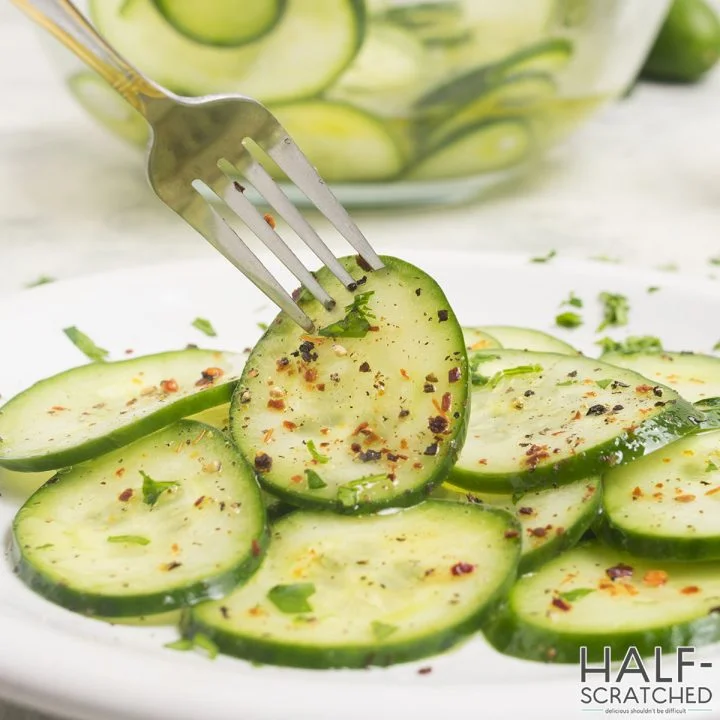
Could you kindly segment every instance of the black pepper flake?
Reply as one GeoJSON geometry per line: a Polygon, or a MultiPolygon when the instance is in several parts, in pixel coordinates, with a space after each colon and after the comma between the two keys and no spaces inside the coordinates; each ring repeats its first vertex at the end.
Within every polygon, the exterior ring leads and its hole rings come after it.
{"type": "Polygon", "coordinates": [[[431,393],[435,392],[435,386],[431,383],[425,383],[423,389],[425,393],[431,393]]]}
{"type": "Polygon", "coordinates": [[[519,513],[523,515],[532,515],[534,511],[531,507],[520,507],[518,510],[519,513]]]}
{"type": "Polygon", "coordinates": [[[439,322],[443,322],[448,320],[449,315],[447,310],[439,310],[437,314],[439,322]]]}
{"type": "Polygon", "coordinates": [[[367,276],[363,276],[356,281],[357,286],[360,286],[366,284],[367,280],[367,276]]]}
{"type": "Polygon", "coordinates": [[[283,357],[279,359],[278,359],[276,363],[276,365],[278,369],[283,368],[288,366],[290,362],[288,357],[283,357]]]}
{"type": "Polygon", "coordinates": [[[408,416],[409,416],[410,412],[408,409],[401,409],[398,416],[400,418],[404,418],[408,416]]]}
{"type": "Polygon", "coordinates": [[[366,361],[359,366],[359,371],[362,372],[370,372],[371,370],[369,363],[366,361]]]}
{"type": "Polygon", "coordinates": [[[233,186],[235,190],[241,193],[245,193],[245,187],[238,182],[234,180],[233,185],[233,186]]]}
{"type": "Polygon", "coordinates": [[[380,452],[372,449],[367,450],[359,453],[358,458],[363,462],[375,461],[380,460],[382,456],[380,452]]]}
{"type": "Polygon", "coordinates": [[[547,536],[547,529],[543,527],[538,527],[529,530],[529,533],[534,537],[541,538],[547,536]]]}
{"type": "Polygon", "coordinates": [[[658,401],[653,405],[656,407],[664,407],[667,403],[664,401],[658,401]]]}
{"type": "Polygon", "coordinates": [[[446,431],[449,425],[449,421],[445,417],[441,416],[437,416],[429,418],[428,425],[429,429],[435,434],[440,434],[446,431]]]}
{"type": "Polygon", "coordinates": [[[594,415],[600,415],[605,414],[608,410],[607,406],[601,404],[597,404],[590,407],[586,414],[587,416],[594,415]]]}
{"type": "Polygon", "coordinates": [[[614,389],[621,388],[625,388],[629,387],[629,385],[620,381],[615,380],[611,385],[611,388],[614,389]]]}
{"type": "Polygon", "coordinates": [[[610,579],[614,581],[618,578],[627,577],[632,577],[633,573],[633,569],[631,566],[621,563],[620,563],[615,566],[606,569],[606,574],[610,579]]]}
{"type": "Polygon", "coordinates": [[[422,290],[421,288],[417,288],[415,291],[416,296],[420,296],[422,292],[422,290]]]}
{"type": "Polygon", "coordinates": [[[433,456],[437,455],[439,448],[438,443],[434,443],[426,447],[426,448],[423,454],[427,456],[433,456]]]}
{"type": "Polygon", "coordinates": [[[304,362],[310,362],[317,359],[317,353],[312,352],[315,346],[311,341],[305,341],[301,343],[298,349],[298,353],[301,358],[304,362]]]}
{"type": "Polygon", "coordinates": [[[219,609],[223,619],[229,619],[230,614],[228,608],[225,606],[221,606],[219,609]]]}
{"type": "Polygon", "coordinates": [[[356,258],[356,263],[363,271],[368,272],[372,271],[372,267],[362,256],[358,255],[356,258]]]}
{"type": "Polygon", "coordinates": [[[662,397],[663,395],[663,390],[659,386],[655,386],[652,390],[653,394],[657,397],[662,397]]]}
{"type": "Polygon", "coordinates": [[[362,446],[359,443],[355,442],[357,443],[352,443],[351,448],[352,451],[356,453],[360,452],[362,450],[362,446]]]}
{"type": "Polygon", "coordinates": [[[448,371],[448,380],[450,383],[454,383],[460,380],[462,376],[461,371],[459,367],[454,367],[448,371]]]}
{"type": "Polygon", "coordinates": [[[263,472],[269,471],[272,466],[272,458],[266,453],[261,453],[255,457],[254,464],[256,470],[263,472]]]}
{"type": "Polygon", "coordinates": [[[420,675],[426,675],[431,673],[432,671],[432,667],[427,666],[425,667],[419,668],[417,672],[420,675]]]}
{"type": "Polygon", "coordinates": [[[577,377],[577,370],[573,370],[567,374],[567,377],[573,378],[577,377]]]}
{"type": "Polygon", "coordinates": [[[170,571],[176,569],[176,568],[181,566],[182,564],[181,562],[173,561],[172,561],[165,566],[167,571],[170,571]]]}
{"type": "Polygon", "coordinates": [[[624,408],[624,406],[620,404],[616,404],[618,405],[613,406],[612,411],[614,412],[618,412],[623,410],[624,408]]]}
{"type": "Polygon", "coordinates": [[[438,382],[438,376],[433,373],[428,373],[430,374],[426,375],[425,379],[427,382],[434,383],[438,382]]]}
{"type": "Polygon", "coordinates": [[[536,393],[532,390],[529,389],[524,392],[524,396],[526,397],[530,397],[534,395],[536,393]]]}

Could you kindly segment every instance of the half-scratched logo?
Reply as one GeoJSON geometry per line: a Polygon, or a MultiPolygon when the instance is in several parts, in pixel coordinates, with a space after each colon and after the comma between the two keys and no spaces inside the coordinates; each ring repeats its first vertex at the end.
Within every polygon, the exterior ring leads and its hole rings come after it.
{"type": "Polygon", "coordinates": [[[613,656],[610,647],[605,647],[601,664],[588,662],[587,647],[580,648],[580,703],[584,711],[618,715],[656,715],[660,714],[675,715],[699,712],[710,712],[713,708],[713,685],[717,691],[717,670],[713,668],[713,663],[699,658],[694,647],[682,646],[677,648],[674,656],[663,655],[661,648],[656,647],[653,660],[644,660],[636,648],[631,645],[623,656],[613,656]]]}

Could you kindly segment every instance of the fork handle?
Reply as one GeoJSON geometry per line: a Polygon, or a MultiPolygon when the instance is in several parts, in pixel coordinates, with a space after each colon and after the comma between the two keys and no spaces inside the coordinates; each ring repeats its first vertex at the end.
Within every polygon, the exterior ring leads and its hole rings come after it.
{"type": "Polygon", "coordinates": [[[100,36],[87,19],[70,0],[10,0],[33,20],[51,34],[100,75],[123,97],[148,120],[152,121],[155,107],[168,98],[164,89],[148,80],[119,54],[100,36]]]}

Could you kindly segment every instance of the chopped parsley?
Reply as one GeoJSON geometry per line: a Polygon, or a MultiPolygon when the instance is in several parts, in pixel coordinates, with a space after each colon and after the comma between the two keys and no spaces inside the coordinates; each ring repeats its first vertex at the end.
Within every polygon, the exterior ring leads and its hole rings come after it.
{"type": "Polygon", "coordinates": [[[650,294],[660,291],[660,287],[656,286],[651,286],[647,288],[647,293],[650,294]]]}
{"type": "Polygon", "coordinates": [[[269,326],[268,325],[267,323],[263,322],[258,322],[257,325],[259,329],[263,331],[267,331],[269,326]]]}
{"type": "Polygon", "coordinates": [[[471,381],[474,385],[483,386],[488,386],[489,390],[495,388],[505,378],[521,375],[542,372],[544,367],[536,364],[533,365],[523,365],[498,371],[493,375],[489,377],[475,374],[473,374],[471,381]]]}
{"type": "Polygon", "coordinates": [[[86,335],[74,326],[62,329],[64,333],[77,348],[91,360],[95,362],[104,362],[109,354],[109,351],[99,347],[86,335]]]}
{"type": "Polygon", "coordinates": [[[143,496],[143,502],[151,507],[156,504],[161,494],[180,485],[176,482],[170,481],[166,482],[156,481],[140,469],[140,473],[143,478],[142,492],[143,496]]]}
{"type": "Polygon", "coordinates": [[[578,588],[576,589],[561,593],[557,593],[559,597],[567,602],[575,602],[596,591],[590,588],[578,588]]]}
{"type": "Polygon", "coordinates": [[[107,537],[107,542],[111,543],[128,544],[134,544],[144,546],[150,544],[150,540],[146,537],[134,535],[116,535],[107,537]]]}
{"type": "Polygon", "coordinates": [[[530,262],[535,263],[547,263],[555,257],[556,257],[557,253],[555,250],[551,250],[544,256],[538,256],[530,258],[530,262]]]}
{"type": "Polygon", "coordinates": [[[578,297],[572,291],[567,300],[563,301],[560,305],[568,305],[577,308],[583,308],[583,303],[582,299],[578,297]]]}
{"type": "Polygon", "coordinates": [[[358,505],[362,491],[371,489],[376,485],[387,480],[387,474],[377,474],[363,477],[344,484],[338,487],[337,494],[337,500],[343,507],[352,508],[358,505]]]}
{"type": "Polygon", "coordinates": [[[493,354],[486,354],[479,352],[471,356],[470,361],[470,369],[471,373],[470,380],[473,385],[483,385],[487,383],[488,378],[482,375],[477,372],[480,365],[483,363],[498,359],[500,359],[500,356],[493,354]]]}
{"type": "Polygon", "coordinates": [[[614,382],[612,379],[602,379],[596,381],[596,385],[598,385],[601,389],[605,389],[611,384],[614,382]]]}
{"type": "Polygon", "coordinates": [[[571,311],[567,311],[556,315],[555,321],[558,326],[570,329],[576,328],[582,325],[583,323],[582,317],[576,313],[571,311]]]}
{"type": "Polygon", "coordinates": [[[380,621],[372,621],[370,624],[371,630],[376,640],[381,641],[385,640],[397,631],[398,627],[394,625],[384,623],[380,621]]]}
{"type": "Polygon", "coordinates": [[[318,473],[311,469],[307,469],[304,471],[307,478],[308,488],[312,490],[326,488],[328,484],[324,482],[318,473]]]}
{"type": "Polygon", "coordinates": [[[219,648],[208,636],[203,633],[195,633],[191,638],[182,638],[164,645],[165,648],[180,651],[202,650],[207,655],[208,659],[214,660],[219,655],[219,648]]]}
{"type": "Polygon", "coordinates": [[[321,464],[329,462],[329,457],[322,454],[318,451],[313,440],[307,440],[305,444],[313,460],[321,464]]]}
{"type": "Polygon", "coordinates": [[[376,316],[369,310],[368,305],[370,298],[374,293],[374,291],[367,291],[356,296],[351,304],[345,307],[346,314],[344,318],[323,328],[318,331],[318,335],[325,337],[333,337],[362,338],[366,336],[371,327],[368,318],[373,318],[376,316]]]}
{"type": "Polygon", "coordinates": [[[311,583],[296,583],[285,585],[277,585],[273,587],[268,591],[267,596],[268,600],[279,610],[284,613],[289,614],[312,612],[313,609],[308,600],[316,591],[315,585],[311,583]]]}
{"type": "Polygon", "coordinates": [[[720,341],[719,341],[713,346],[712,350],[715,351],[720,351],[720,341]]]}
{"type": "Polygon", "coordinates": [[[204,318],[198,317],[192,322],[192,326],[207,336],[216,338],[217,334],[211,322],[204,318]]]}
{"type": "Polygon", "coordinates": [[[629,303],[626,296],[619,294],[603,292],[599,295],[599,299],[603,306],[603,320],[597,330],[601,331],[608,327],[614,327],[623,326],[628,323],[629,311],[629,303]]]}
{"type": "Polygon", "coordinates": [[[624,341],[617,341],[607,337],[603,338],[596,342],[602,349],[603,353],[616,352],[623,354],[631,354],[640,352],[649,353],[659,353],[663,351],[663,347],[660,339],[654,336],[630,336],[624,341]]]}
{"type": "Polygon", "coordinates": [[[708,459],[706,469],[705,467],[705,472],[708,473],[717,471],[720,469],[713,461],[708,459]]]}
{"type": "Polygon", "coordinates": [[[56,280],[55,278],[47,275],[41,275],[33,281],[26,283],[25,287],[29,289],[32,288],[55,282],[56,280]]]}
{"type": "Polygon", "coordinates": [[[716,256],[708,259],[708,261],[711,265],[720,266],[720,256],[716,256]]]}

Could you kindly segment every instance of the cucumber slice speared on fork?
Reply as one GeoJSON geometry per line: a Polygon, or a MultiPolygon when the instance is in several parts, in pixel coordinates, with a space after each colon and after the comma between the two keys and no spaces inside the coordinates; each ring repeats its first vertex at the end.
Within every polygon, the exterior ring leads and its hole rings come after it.
{"type": "Polygon", "coordinates": [[[467,441],[451,474],[451,482],[469,490],[492,492],[509,492],[562,484],[601,473],[615,465],[646,454],[697,428],[700,414],[673,390],[653,386],[640,374],[585,357],[509,350],[490,350],[471,354],[472,409],[467,441]]]}
{"type": "MultiPolygon", "coordinates": [[[[231,409],[231,430],[238,447],[257,470],[264,489],[295,505],[350,513],[375,511],[384,507],[413,505],[444,479],[464,441],[468,408],[467,358],[461,329],[444,293],[430,277],[416,267],[395,258],[384,257],[385,269],[367,273],[367,279],[354,294],[347,291],[325,268],[316,273],[319,281],[339,303],[330,314],[305,292],[298,302],[320,330],[314,337],[307,336],[283,314],[276,319],[250,355],[231,409]]],[[[342,260],[348,269],[357,270],[355,257],[342,260]]]]}
{"type": "Polygon", "coordinates": [[[47,599],[81,613],[105,616],[133,616],[165,612],[227,593],[256,569],[267,543],[265,513],[255,475],[226,437],[212,427],[191,421],[183,421],[119,450],[62,472],[32,495],[18,512],[13,525],[14,553],[20,578],[47,599]]]}
{"type": "Polygon", "coordinates": [[[184,417],[229,401],[245,360],[242,355],[210,350],[188,349],[181,351],[167,352],[117,362],[93,363],[75,368],[36,383],[0,408],[0,465],[17,470],[34,471],[56,469],[75,464],[122,446],[184,417]]]}

